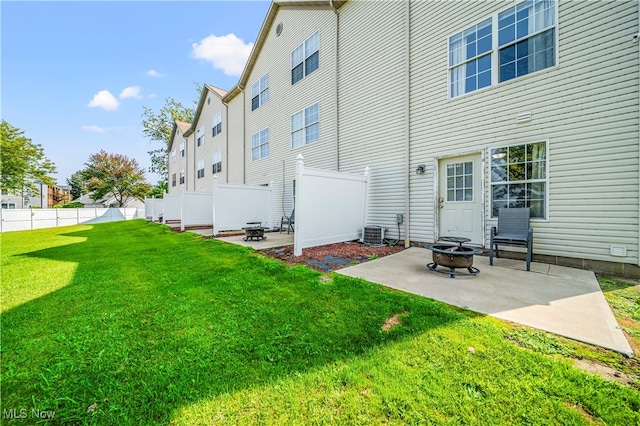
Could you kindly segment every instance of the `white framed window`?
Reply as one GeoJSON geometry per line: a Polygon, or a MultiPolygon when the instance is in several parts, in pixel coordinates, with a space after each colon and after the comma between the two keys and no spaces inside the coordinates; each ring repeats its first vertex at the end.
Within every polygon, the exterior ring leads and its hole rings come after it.
{"type": "Polygon", "coordinates": [[[264,158],[268,157],[269,153],[269,129],[265,128],[257,132],[252,135],[252,160],[255,161],[264,158]]]}
{"type": "Polygon", "coordinates": [[[172,161],[175,161],[176,159],[176,150],[173,150],[171,153],[172,161]]]}
{"type": "Polygon", "coordinates": [[[473,161],[464,162],[447,164],[446,174],[447,198],[447,202],[474,202],[473,179],[473,161]]]}
{"type": "Polygon", "coordinates": [[[199,160],[197,164],[197,178],[203,178],[205,174],[205,160],[203,159],[201,160],[199,160]]]}
{"type": "Polygon", "coordinates": [[[180,172],[179,178],[179,182],[182,186],[185,182],[185,173],[184,169],[181,169],[180,172]]]}
{"type": "Polygon", "coordinates": [[[557,0],[525,0],[480,22],[448,38],[448,56],[450,96],[452,98],[554,66],[556,62],[557,46],[557,0]]]}
{"type": "Polygon", "coordinates": [[[319,68],[319,31],[317,31],[291,52],[291,84],[293,85],[319,68]]]}
{"type": "Polygon", "coordinates": [[[541,141],[491,149],[491,217],[497,217],[500,208],[508,208],[529,207],[531,211],[531,218],[546,219],[548,192],[548,141],[541,141]]]}
{"type": "Polygon", "coordinates": [[[185,145],[186,144],[182,143],[180,145],[180,155],[181,157],[185,157],[185,145]]]}
{"type": "Polygon", "coordinates": [[[263,105],[269,101],[269,74],[267,73],[262,76],[262,77],[252,84],[251,88],[252,104],[252,111],[258,108],[263,105]]]}
{"type": "Polygon", "coordinates": [[[1,206],[2,209],[15,209],[16,207],[15,203],[2,203],[1,206]]]}
{"type": "Polygon", "coordinates": [[[213,174],[220,173],[222,170],[222,151],[218,151],[212,155],[212,172],[213,174]]]}
{"type": "Polygon", "coordinates": [[[296,148],[315,142],[319,140],[319,104],[316,103],[296,113],[291,116],[291,134],[292,148],[296,148]]]}
{"type": "Polygon", "coordinates": [[[202,127],[198,128],[196,133],[197,141],[197,145],[198,147],[205,143],[205,129],[203,125],[202,127]]]}
{"type": "Polygon", "coordinates": [[[214,137],[222,131],[222,118],[221,111],[220,111],[213,117],[212,132],[212,136],[214,137]]]}
{"type": "Polygon", "coordinates": [[[172,176],[172,187],[175,187],[176,185],[177,180],[176,177],[176,173],[173,173],[172,176]]]}

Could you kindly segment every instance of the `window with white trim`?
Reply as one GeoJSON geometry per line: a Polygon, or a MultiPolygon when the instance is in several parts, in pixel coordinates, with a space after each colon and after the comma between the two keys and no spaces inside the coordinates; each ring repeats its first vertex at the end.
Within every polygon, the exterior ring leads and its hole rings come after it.
{"type": "Polygon", "coordinates": [[[252,84],[251,88],[252,104],[252,111],[255,110],[269,101],[269,76],[266,72],[262,77],[252,84]]]}
{"type": "Polygon", "coordinates": [[[508,208],[531,207],[531,218],[546,218],[547,188],[548,188],[547,169],[547,142],[536,142],[491,149],[491,217],[497,217],[500,208],[508,208]]]}
{"type": "Polygon", "coordinates": [[[212,155],[212,173],[214,174],[218,173],[222,171],[222,151],[218,151],[212,155]]]}
{"type": "Polygon", "coordinates": [[[179,182],[182,186],[185,182],[185,173],[184,169],[181,169],[180,172],[179,178],[179,182]]]}
{"type": "Polygon", "coordinates": [[[556,25],[557,21],[556,0],[526,0],[499,13],[450,37],[448,43],[450,98],[452,98],[554,66],[556,62],[556,25]],[[492,65],[498,65],[496,70],[492,65]]]}
{"type": "Polygon", "coordinates": [[[176,175],[176,173],[173,173],[172,176],[172,187],[175,187],[176,185],[177,180],[176,175]]]}
{"type": "Polygon", "coordinates": [[[220,111],[213,117],[212,132],[212,136],[214,137],[222,131],[222,118],[221,111],[220,111]]]}
{"type": "Polygon", "coordinates": [[[199,160],[197,164],[197,177],[198,179],[204,177],[205,173],[205,160],[203,159],[201,160],[199,160]]]}
{"type": "Polygon", "coordinates": [[[185,145],[186,144],[182,143],[180,145],[180,155],[181,157],[185,157],[185,145]]]}
{"type": "Polygon", "coordinates": [[[176,150],[173,150],[171,153],[172,161],[175,161],[176,159],[176,150]]]}
{"type": "Polygon", "coordinates": [[[269,129],[267,128],[257,132],[252,135],[252,160],[255,161],[264,158],[268,157],[269,153],[269,129]]]}
{"type": "Polygon", "coordinates": [[[316,103],[296,113],[291,116],[291,132],[292,148],[296,148],[315,142],[319,140],[319,104],[316,103]]]}
{"type": "Polygon", "coordinates": [[[204,126],[203,126],[198,129],[197,130],[196,136],[197,138],[197,145],[198,147],[205,143],[205,130],[204,126]]]}
{"type": "Polygon", "coordinates": [[[319,68],[319,30],[308,38],[291,53],[291,84],[293,85],[319,68]]]}

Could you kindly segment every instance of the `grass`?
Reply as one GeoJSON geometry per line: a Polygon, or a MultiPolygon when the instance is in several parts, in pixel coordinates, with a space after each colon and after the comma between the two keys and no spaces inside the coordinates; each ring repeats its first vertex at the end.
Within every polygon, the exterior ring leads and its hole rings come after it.
{"type": "Polygon", "coordinates": [[[499,321],[412,295],[336,274],[327,276],[302,266],[288,267],[249,249],[199,237],[189,233],[177,234],[162,226],[138,220],[134,221],[1,234],[1,378],[2,423],[25,423],[19,419],[9,419],[7,410],[33,410],[56,412],[49,424],[386,424],[640,424],[640,392],[577,370],[567,360],[514,344],[513,328],[499,321]],[[393,317],[395,326],[383,328],[393,317]]]}

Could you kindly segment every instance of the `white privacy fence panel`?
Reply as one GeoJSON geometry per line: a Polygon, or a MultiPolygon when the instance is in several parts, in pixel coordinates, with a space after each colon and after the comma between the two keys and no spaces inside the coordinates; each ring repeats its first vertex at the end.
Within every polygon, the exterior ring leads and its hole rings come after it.
{"type": "Polygon", "coordinates": [[[58,208],[56,209],[0,209],[0,232],[6,232],[48,228],[73,225],[128,220],[138,217],[137,208],[84,208],[66,209],[58,208]]]}
{"type": "Polygon", "coordinates": [[[158,221],[163,211],[164,201],[163,199],[147,198],[145,201],[145,218],[151,218],[152,221],[158,221]]]}
{"type": "Polygon", "coordinates": [[[213,226],[213,193],[205,192],[185,192],[182,194],[181,213],[181,230],[184,230],[186,226],[213,226]]]}
{"type": "Polygon", "coordinates": [[[181,194],[165,194],[163,200],[164,200],[163,207],[163,221],[179,221],[181,218],[181,203],[182,199],[181,194]]]}
{"type": "Polygon", "coordinates": [[[369,167],[365,169],[364,175],[358,175],[347,173],[306,168],[300,154],[296,166],[296,187],[294,237],[294,255],[301,255],[303,248],[359,239],[364,229],[368,199],[369,167]]]}
{"type": "Polygon", "coordinates": [[[268,186],[225,184],[219,184],[216,177],[214,177],[213,191],[214,201],[214,235],[216,235],[222,230],[237,230],[247,226],[247,222],[259,222],[263,226],[269,228],[273,228],[272,211],[273,203],[272,186],[268,186]]]}

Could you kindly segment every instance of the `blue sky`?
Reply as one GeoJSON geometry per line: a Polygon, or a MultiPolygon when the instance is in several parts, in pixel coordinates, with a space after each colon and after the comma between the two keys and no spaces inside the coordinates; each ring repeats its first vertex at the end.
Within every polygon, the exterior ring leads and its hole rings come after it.
{"type": "MultiPolygon", "coordinates": [[[[82,169],[89,156],[102,150],[135,158],[146,170],[150,164],[147,151],[158,147],[142,137],[142,106],[158,111],[169,97],[189,106],[197,98],[196,85],[209,84],[228,90],[236,83],[269,7],[269,1],[200,1],[196,2],[142,1],[77,1],[61,2],[1,1],[0,6],[1,30],[0,117],[25,132],[26,137],[43,146],[45,153],[57,166],[56,180],[62,185],[73,172],[82,169]]],[[[147,172],[148,181],[154,185],[159,177],[147,172]]]]}

